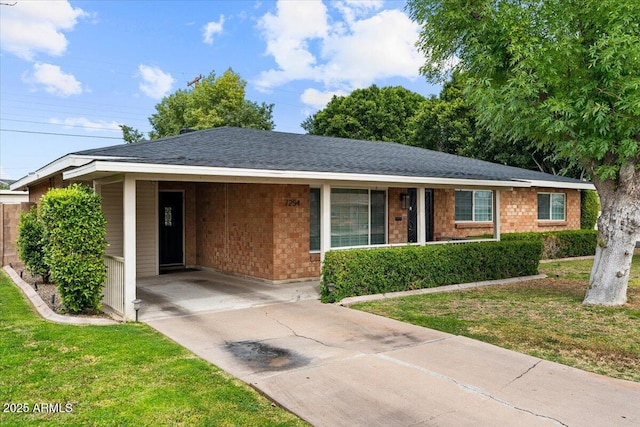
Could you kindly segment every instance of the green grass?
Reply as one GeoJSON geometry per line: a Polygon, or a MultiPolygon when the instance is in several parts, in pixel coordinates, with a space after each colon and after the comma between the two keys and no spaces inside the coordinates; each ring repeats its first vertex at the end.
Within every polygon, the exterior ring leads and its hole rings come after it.
{"type": "Polygon", "coordinates": [[[585,306],[581,305],[587,287],[592,261],[570,261],[542,264],[539,269],[550,278],[518,284],[481,288],[464,291],[397,298],[357,304],[354,308],[454,334],[473,338],[534,356],[617,378],[640,382],[640,256],[635,256],[628,291],[628,303],[622,307],[612,308],[585,306]]]}
{"type": "Polygon", "coordinates": [[[189,426],[297,426],[306,424],[295,416],[275,405],[250,387],[184,349],[145,325],[132,323],[110,326],[69,326],[50,323],[37,317],[18,290],[4,273],[0,272],[0,416],[0,425],[29,425],[46,426],[69,425],[114,426],[154,426],[158,425],[189,426]],[[29,405],[29,411],[43,404],[70,404],[71,413],[8,413],[3,411],[8,403],[29,405]]]}

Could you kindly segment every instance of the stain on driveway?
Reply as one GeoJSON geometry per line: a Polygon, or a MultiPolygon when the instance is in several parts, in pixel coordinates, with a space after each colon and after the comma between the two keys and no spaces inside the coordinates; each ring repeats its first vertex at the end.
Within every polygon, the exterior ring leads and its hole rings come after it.
{"type": "Polygon", "coordinates": [[[226,348],[232,353],[234,357],[246,364],[253,369],[257,371],[275,371],[286,370],[301,367],[309,364],[310,359],[294,351],[285,348],[277,347],[258,341],[239,341],[226,344],[226,348]]]}

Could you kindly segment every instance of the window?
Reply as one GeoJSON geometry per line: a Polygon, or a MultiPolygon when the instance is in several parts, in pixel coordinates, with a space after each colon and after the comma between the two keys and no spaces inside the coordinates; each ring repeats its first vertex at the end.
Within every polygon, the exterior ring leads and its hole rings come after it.
{"type": "Polygon", "coordinates": [[[566,195],[563,193],[538,193],[538,220],[565,221],[565,203],[566,195]]]}
{"type": "Polygon", "coordinates": [[[320,197],[320,188],[311,188],[310,193],[310,251],[320,251],[320,220],[321,216],[320,197]]]}
{"type": "Polygon", "coordinates": [[[331,247],[365,246],[375,244],[386,244],[386,191],[359,189],[346,189],[332,188],[331,193],[331,247]]]}
{"type": "Polygon", "coordinates": [[[455,221],[468,221],[485,222],[492,221],[493,201],[493,195],[492,191],[482,190],[456,190],[455,195],[455,221]]]}

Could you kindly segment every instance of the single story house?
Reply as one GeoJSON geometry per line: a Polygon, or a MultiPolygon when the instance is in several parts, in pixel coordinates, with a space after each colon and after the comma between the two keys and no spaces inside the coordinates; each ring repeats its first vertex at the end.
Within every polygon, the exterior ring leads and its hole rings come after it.
{"type": "Polygon", "coordinates": [[[164,268],[187,267],[207,268],[277,282],[319,277],[324,253],[336,249],[450,242],[488,234],[499,240],[501,232],[542,231],[580,228],[580,190],[595,188],[588,182],[397,144],[228,127],[189,132],[172,137],[70,153],[12,184],[12,189],[28,189],[31,201],[36,203],[49,188],[85,181],[101,194],[107,222],[107,262],[109,275],[104,302],[126,317],[132,318],[137,278],[158,275],[164,268]]]}

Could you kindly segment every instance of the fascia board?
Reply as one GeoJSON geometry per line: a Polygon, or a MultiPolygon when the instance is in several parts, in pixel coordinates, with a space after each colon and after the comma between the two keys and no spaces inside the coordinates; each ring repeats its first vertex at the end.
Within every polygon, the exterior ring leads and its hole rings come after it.
{"type": "Polygon", "coordinates": [[[550,181],[538,180],[528,180],[532,187],[551,188],[573,189],[586,190],[595,190],[596,188],[592,183],[588,182],[575,183],[571,182],[550,181]]]}
{"type": "Polygon", "coordinates": [[[26,189],[31,184],[49,177],[67,169],[81,167],[97,159],[113,159],[113,157],[101,156],[89,156],[69,154],[54,161],[18,180],[9,187],[13,190],[26,189]]]}
{"type": "Polygon", "coordinates": [[[366,174],[275,170],[228,168],[177,165],[170,165],[122,162],[112,162],[96,161],[75,169],[64,172],[63,176],[64,180],[80,179],[84,176],[106,172],[119,174],[124,173],[147,175],[146,179],[151,179],[151,175],[160,175],[164,176],[177,175],[188,177],[192,176],[196,181],[207,181],[207,177],[224,177],[235,180],[239,178],[274,180],[329,181],[381,183],[467,187],[493,187],[497,188],[530,187],[528,182],[440,178],[366,174]]]}

